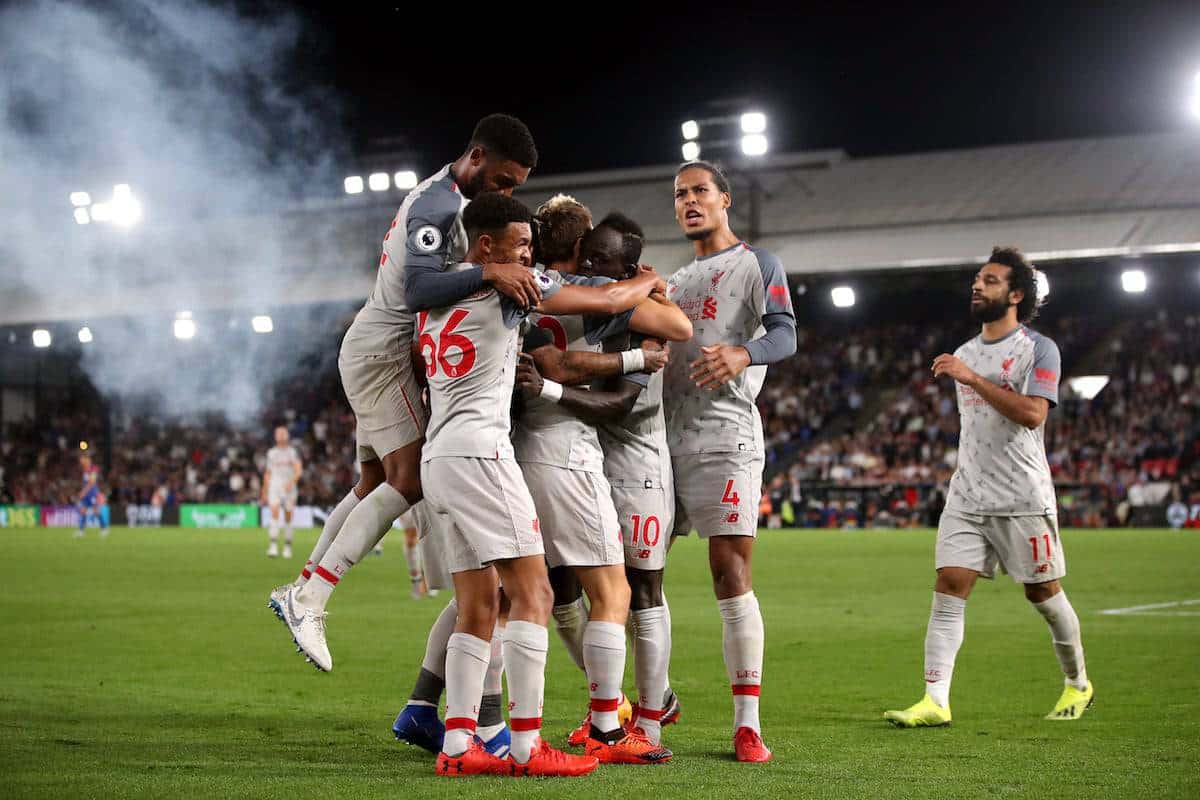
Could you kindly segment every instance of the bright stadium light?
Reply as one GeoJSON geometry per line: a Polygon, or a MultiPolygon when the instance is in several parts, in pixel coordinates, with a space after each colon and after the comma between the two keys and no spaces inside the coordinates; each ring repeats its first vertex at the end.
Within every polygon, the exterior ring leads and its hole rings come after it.
{"type": "Polygon", "coordinates": [[[1197,121],[1200,121],[1200,71],[1194,76],[1192,94],[1189,103],[1189,109],[1193,118],[1197,121]]]}
{"type": "Polygon", "coordinates": [[[696,160],[699,158],[701,152],[701,148],[698,142],[692,141],[687,141],[682,146],[682,152],[683,160],[688,162],[696,160]]]}
{"type": "Polygon", "coordinates": [[[273,321],[271,317],[266,315],[260,315],[252,318],[251,322],[252,328],[256,333],[265,334],[273,332],[273,321]]]}
{"type": "Polygon", "coordinates": [[[683,138],[690,141],[698,138],[700,129],[698,123],[694,120],[689,120],[682,123],[681,128],[683,138]]]}
{"type": "Polygon", "coordinates": [[[1036,282],[1036,298],[1039,303],[1044,301],[1050,295],[1050,285],[1047,276],[1040,270],[1035,270],[1036,282]]]}
{"type": "Polygon", "coordinates": [[[364,186],[363,180],[361,176],[351,176],[344,179],[344,189],[347,194],[358,194],[363,192],[364,186]]]}
{"type": "Polygon", "coordinates": [[[1121,284],[1124,291],[1128,293],[1140,293],[1145,291],[1147,287],[1147,277],[1144,271],[1140,270],[1127,270],[1121,273],[1121,284]]]}
{"type": "Polygon", "coordinates": [[[767,120],[765,114],[758,112],[748,112],[741,115],[740,123],[743,134],[761,134],[765,132],[767,124],[767,120]]]}
{"type": "Polygon", "coordinates": [[[191,317],[191,312],[187,311],[182,311],[177,313],[173,328],[174,335],[177,339],[184,340],[190,340],[195,336],[196,330],[195,322],[191,317]]]}
{"type": "Polygon", "coordinates": [[[73,207],[85,207],[91,204],[91,199],[89,193],[82,191],[70,192],[70,201],[73,207]]]}
{"type": "Polygon", "coordinates": [[[108,203],[97,202],[92,205],[90,211],[93,220],[97,222],[107,222],[112,220],[113,216],[112,206],[108,203]]]}
{"type": "Polygon", "coordinates": [[[1089,401],[1096,397],[1104,388],[1109,382],[1109,377],[1105,375],[1091,375],[1069,378],[1067,382],[1072,391],[1084,399],[1089,401]]]}
{"type": "Polygon", "coordinates": [[[761,134],[749,134],[742,137],[741,144],[741,148],[744,155],[751,156],[760,156],[765,154],[768,150],[768,143],[766,137],[761,134]]]}
{"type": "Polygon", "coordinates": [[[32,331],[32,342],[35,347],[41,349],[50,347],[52,340],[52,336],[49,330],[39,328],[32,331]]]}
{"type": "Polygon", "coordinates": [[[373,191],[384,191],[388,189],[390,185],[390,178],[388,174],[383,172],[371,173],[368,178],[368,186],[373,191]]]}
{"type": "Polygon", "coordinates": [[[831,289],[831,298],[835,307],[842,308],[848,308],[855,305],[856,299],[854,290],[850,287],[846,286],[838,286],[831,289]]]}
{"type": "Polygon", "coordinates": [[[137,222],[141,217],[142,211],[140,202],[134,197],[128,184],[119,184],[114,187],[113,198],[111,203],[112,221],[119,226],[127,227],[137,222]]]}
{"type": "Polygon", "coordinates": [[[418,178],[415,172],[410,170],[406,170],[396,172],[393,177],[393,183],[397,189],[408,190],[415,188],[418,182],[418,178]]]}
{"type": "Polygon", "coordinates": [[[76,208],[74,211],[74,218],[78,225],[87,225],[91,221],[87,208],[76,208]]]}
{"type": "Polygon", "coordinates": [[[89,327],[83,325],[78,332],[78,339],[80,343],[85,344],[91,343],[93,340],[93,335],[89,327]]]}

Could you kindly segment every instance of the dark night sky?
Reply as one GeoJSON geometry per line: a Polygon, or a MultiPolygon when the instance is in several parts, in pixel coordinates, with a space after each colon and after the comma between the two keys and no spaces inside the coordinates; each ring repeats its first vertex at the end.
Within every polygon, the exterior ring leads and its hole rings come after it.
{"type": "Polygon", "coordinates": [[[770,114],[773,151],[840,147],[857,156],[1062,138],[1180,129],[1188,123],[1183,108],[1193,75],[1200,69],[1200,2],[1097,3],[912,4],[796,3],[784,11],[748,5],[715,11],[684,3],[624,7],[562,2],[549,12],[534,4],[494,4],[488,14],[432,2],[414,13],[411,3],[304,3],[302,13],[313,23],[308,64],[344,99],[346,119],[358,139],[355,150],[372,137],[402,134],[429,157],[419,167],[429,169],[458,153],[477,117],[498,109],[517,114],[531,126],[542,154],[541,173],[642,165],[679,159],[679,122],[702,113],[706,98],[749,95],[770,114]]]}

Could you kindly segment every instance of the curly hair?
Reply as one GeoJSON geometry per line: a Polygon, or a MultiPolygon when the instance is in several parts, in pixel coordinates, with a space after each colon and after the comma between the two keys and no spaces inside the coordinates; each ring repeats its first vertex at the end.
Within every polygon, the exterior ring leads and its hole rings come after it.
{"type": "Polygon", "coordinates": [[[468,150],[477,145],[481,146],[505,160],[512,160],[531,170],[537,166],[538,154],[532,134],[524,123],[515,117],[504,114],[491,114],[478,121],[468,146],[468,150]]]}
{"type": "Polygon", "coordinates": [[[619,211],[612,210],[596,225],[596,229],[607,228],[620,234],[622,243],[621,249],[622,259],[625,264],[630,265],[638,264],[644,245],[645,235],[641,226],[635,221],[619,211]]]}
{"type": "Polygon", "coordinates": [[[557,194],[538,207],[534,214],[538,229],[538,250],[535,256],[537,261],[545,265],[567,261],[573,257],[576,242],[592,228],[592,216],[587,207],[569,195],[557,194]]]}
{"type": "Polygon", "coordinates": [[[988,259],[988,263],[994,263],[1009,267],[1008,283],[1010,291],[1021,291],[1023,296],[1017,307],[1018,322],[1025,323],[1033,321],[1045,299],[1038,297],[1037,269],[1029,262],[1018,248],[1011,246],[995,246],[988,259]]]}
{"type": "Polygon", "coordinates": [[[472,242],[482,234],[497,235],[511,223],[531,223],[531,215],[529,209],[522,203],[514,198],[495,192],[486,192],[466,206],[463,212],[463,224],[469,238],[472,242]]]}

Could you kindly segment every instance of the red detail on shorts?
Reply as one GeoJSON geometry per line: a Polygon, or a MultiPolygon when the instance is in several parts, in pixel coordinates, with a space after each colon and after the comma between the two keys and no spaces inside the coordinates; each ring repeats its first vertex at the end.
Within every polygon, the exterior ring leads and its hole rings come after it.
{"type": "Polygon", "coordinates": [[[789,298],[787,286],[777,285],[768,286],[768,294],[771,299],[781,304],[787,305],[789,298]]]}
{"type": "Polygon", "coordinates": [[[618,710],[620,703],[620,697],[609,699],[590,699],[590,710],[594,712],[610,712],[618,710]]]}
{"type": "Polygon", "coordinates": [[[738,696],[750,696],[759,697],[761,688],[760,685],[741,685],[735,684],[731,686],[733,695],[738,696]]]}
{"type": "Polygon", "coordinates": [[[408,408],[410,415],[419,428],[420,424],[418,418],[408,397],[405,389],[403,385],[400,385],[400,389],[405,402],[408,408]]]}
{"type": "Polygon", "coordinates": [[[445,721],[445,726],[446,730],[464,729],[472,731],[476,730],[477,720],[465,717],[448,717],[445,721]]]}
{"type": "Polygon", "coordinates": [[[380,265],[381,267],[386,263],[387,257],[386,253],[381,253],[380,265]]]}
{"type": "Polygon", "coordinates": [[[516,732],[538,731],[542,725],[542,717],[536,718],[510,718],[509,726],[511,731],[516,732]]]}
{"type": "Polygon", "coordinates": [[[736,524],[739,519],[739,512],[733,512],[728,514],[725,521],[730,524],[736,524]]]}
{"type": "Polygon", "coordinates": [[[532,522],[532,528],[535,533],[540,533],[540,523],[538,518],[534,518],[532,522]]]}
{"type": "Polygon", "coordinates": [[[322,567],[318,566],[315,571],[315,575],[330,584],[336,586],[340,580],[340,578],[322,567]]]}

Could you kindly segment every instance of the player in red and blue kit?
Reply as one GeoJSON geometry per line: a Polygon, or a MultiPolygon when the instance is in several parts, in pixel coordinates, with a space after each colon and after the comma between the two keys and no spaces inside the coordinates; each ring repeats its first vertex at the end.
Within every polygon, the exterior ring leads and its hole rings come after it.
{"type": "Polygon", "coordinates": [[[82,537],[89,521],[94,518],[101,527],[101,537],[108,536],[109,515],[106,501],[99,484],[100,473],[99,466],[93,463],[88,455],[81,455],[80,459],[83,486],[76,504],[80,513],[79,520],[79,527],[75,537],[82,537]]]}

